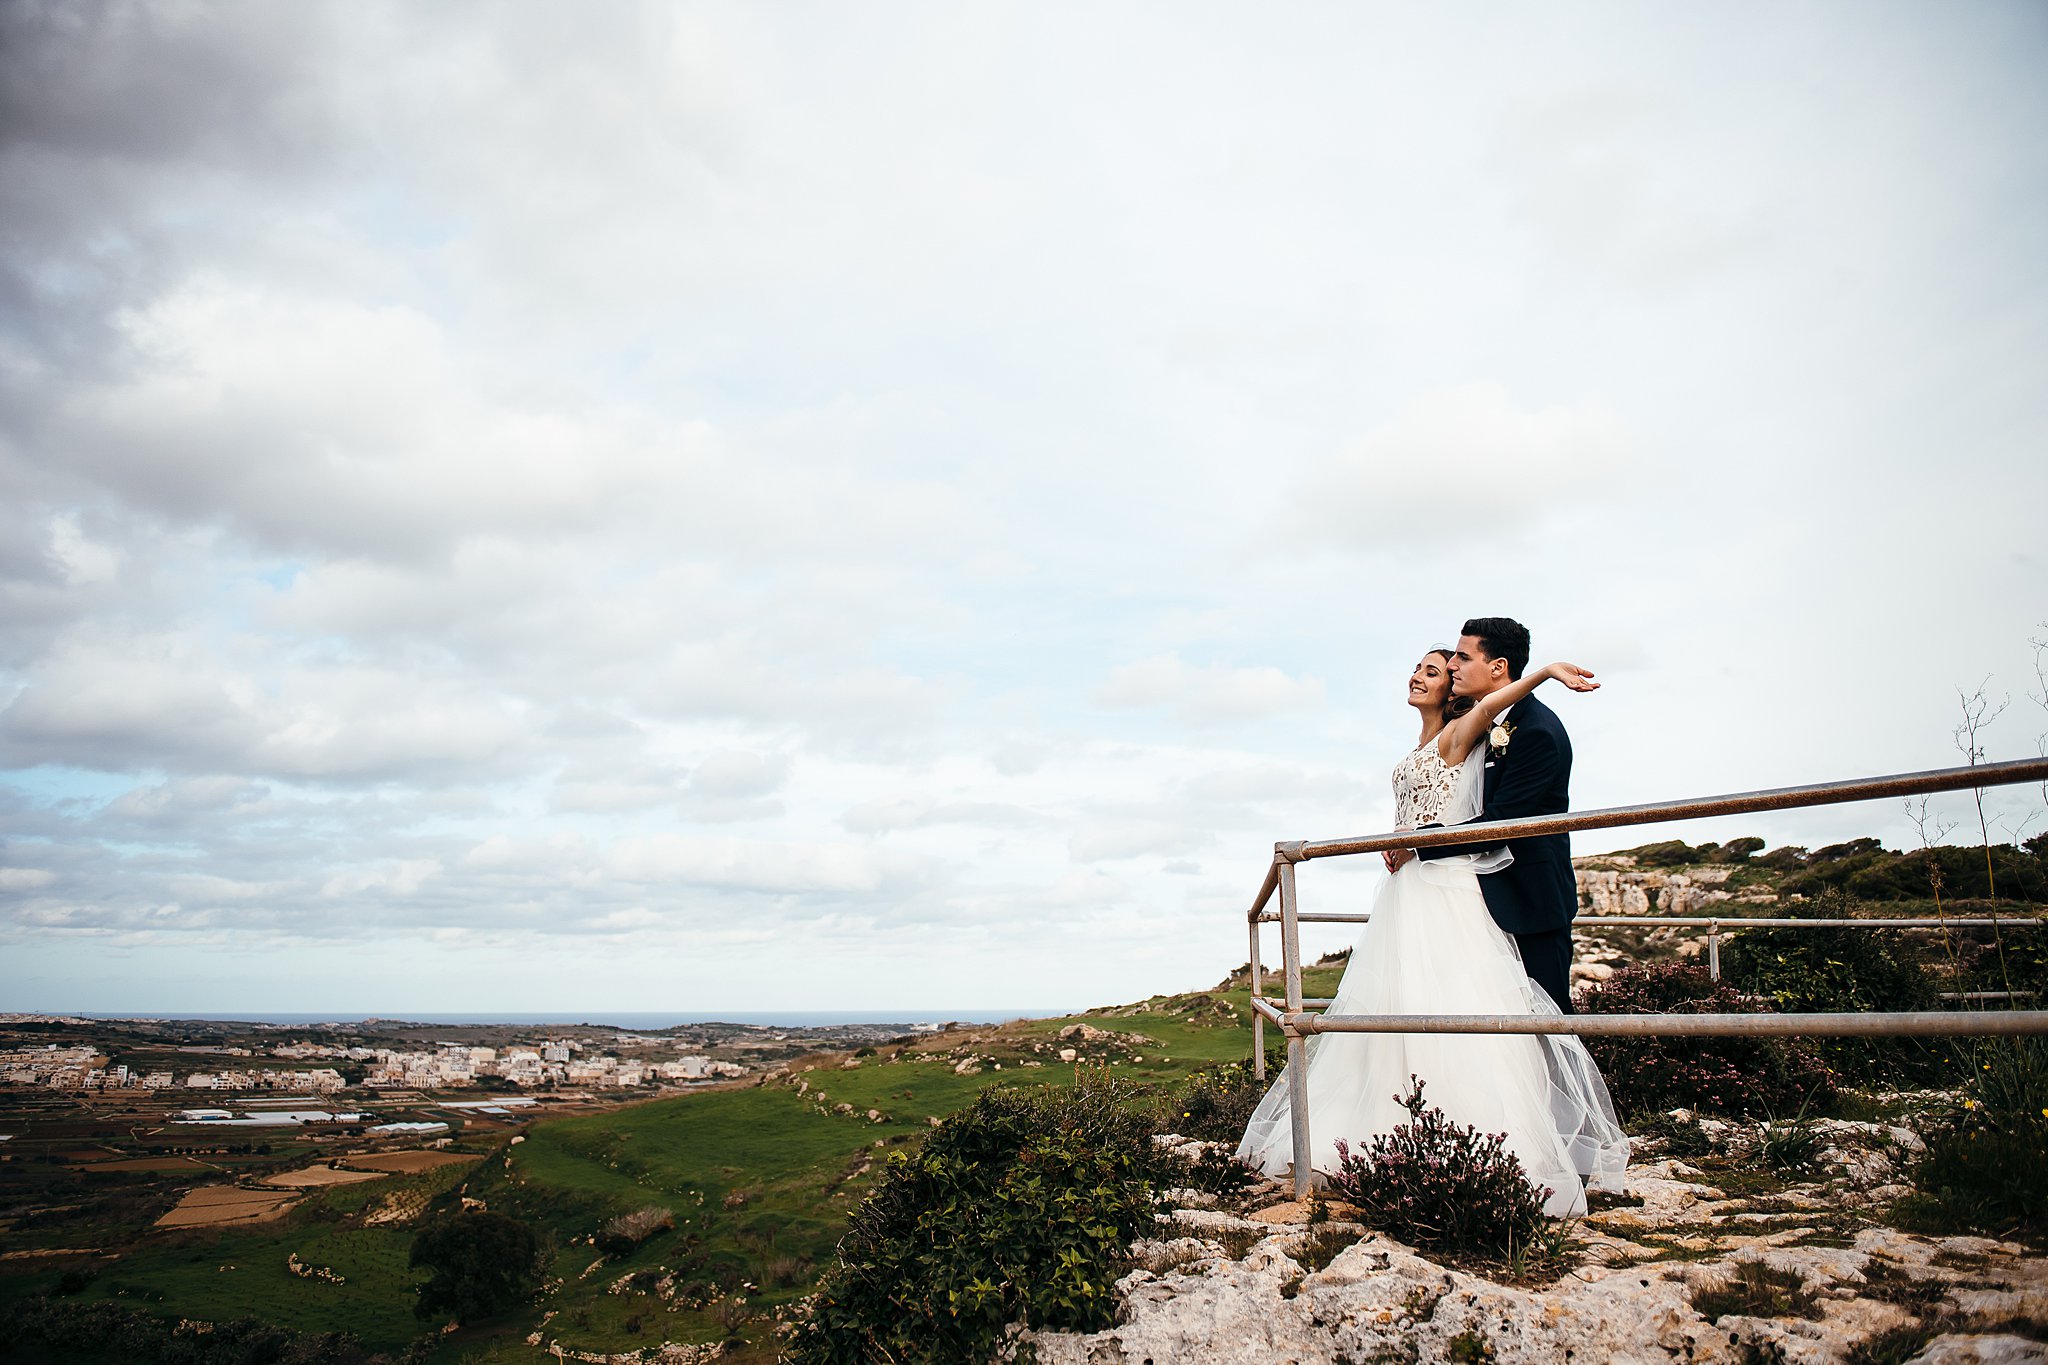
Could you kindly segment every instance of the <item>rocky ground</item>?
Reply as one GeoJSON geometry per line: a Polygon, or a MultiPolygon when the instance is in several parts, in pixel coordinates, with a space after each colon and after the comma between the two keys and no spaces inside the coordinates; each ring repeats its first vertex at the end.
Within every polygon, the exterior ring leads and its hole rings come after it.
{"type": "Polygon", "coordinates": [[[1028,1338],[1041,1365],[1159,1365],[1182,1361],[1302,1365],[1395,1365],[1442,1361],[1471,1365],[1589,1365],[1644,1361],[1880,1365],[2048,1362],[2048,1261],[2018,1243],[1976,1237],[1915,1235],[1884,1225],[1885,1206],[1902,1193],[1897,1168],[1920,1143],[1910,1124],[1824,1120],[1802,1127],[1796,1141],[1746,1125],[1695,1123],[1682,1111],[1663,1124],[1672,1136],[1645,1140],[1622,1195],[1605,1197],[1572,1231],[1564,1272],[1517,1284],[1439,1264],[1395,1241],[1343,1221],[1344,1205],[1319,1224],[1275,1181],[1229,1204],[1188,1191],[1167,1202],[1156,1236],[1133,1246],[1137,1267],[1120,1282],[1122,1325],[1094,1335],[1036,1333],[1028,1338]],[[1772,1169],[1789,1158],[1800,1169],[1772,1169]]]}

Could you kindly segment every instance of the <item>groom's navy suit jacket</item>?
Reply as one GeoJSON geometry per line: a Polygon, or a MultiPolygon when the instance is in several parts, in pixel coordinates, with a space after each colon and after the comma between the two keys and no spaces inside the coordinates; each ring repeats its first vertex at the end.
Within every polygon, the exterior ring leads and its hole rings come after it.
{"type": "MultiPolygon", "coordinates": [[[[1567,733],[1555,714],[1532,695],[1511,706],[1508,719],[1512,729],[1508,745],[1500,753],[1486,753],[1481,822],[1565,812],[1568,808],[1572,750],[1567,733]]],[[[1502,870],[1477,878],[1489,911],[1502,929],[1511,934],[1536,934],[1568,927],[1577,912],[1577,893],[1567,833],[1505,841],[1514,861],[1502,870]]],[[[1423,860],[1483,851],[1493,845],[1439,845],[1416,850],[1423,860]]]]}

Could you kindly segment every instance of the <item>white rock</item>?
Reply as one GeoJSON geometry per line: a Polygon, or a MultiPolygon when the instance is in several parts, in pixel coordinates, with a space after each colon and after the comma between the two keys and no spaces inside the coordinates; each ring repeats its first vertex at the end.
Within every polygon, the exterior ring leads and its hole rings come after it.
{"type": "MultiPolygon", "coordinates": [[[[2014,1317],[2048,1318],[2048,1264],[2016,1244],[1981,1238],[1923,1238],[1884,1228],[1867,1229],[1848,1248],[1807,1244],[1811,1227],[1769,1227],[1787,1214],[1757,1210],[1698,1181],[1698,1169],[1670,1159],[1632,1169],[1625,1183],[1643,1205],[1602,1211],[1584,1221],[1587,1262],[1550,1285],[1516,1289],[1438,1266],[1391,1239],[1373,1235],[1345,1249],[1314,1274],[1297,1260],[1309,1231],[1298,1223],[1269,1225],[1214,1208],[1170,1208],[1154,1216],[1160,1232],[1132,1248],[1139,1268],[1119,1282],[1120,1325],[1095,1334],[1027,1333],[1045,1365],[1162,1365],[1169,1361],[1310,1365],[1491,1360],[1496,1365],[1738,1365],[1764,1356],[1792,1365],[1837,1365],[1860,1344],[1915,1323],[1921,1298],[1962,1331],[1933,1342],[1921,1359],[1932,1365],[2048,1365],[2048,1348],[2016,1336],[1969,1335],[2014,1317]],[[1709,1323],[1692,1305],[1700,1291],[1728,1284],[1747,1260],[1799,1278],[1818,1317],[1759,1318],[1729,1314],[1709,1323]],[[1612,1234],[1613,1228],[1649,1231],[1675,1225],[1685,1232],[1671,1242],[1704,1258],[1640,1263],[1666,1249],[1612,1234]],[[1901,1277],[1922,1282],[1922,1293],[1873,1292],[1874,1280],[1894,1291],[1901,1277]],[[1240,1260],[1229,1259],[1224,1246],[1253,1237],[1240,1260]]],[[[1826,1210],[1838,1185],[1795,1187],[1774,1197],[1774,1206],[1826,1210]]],[[[1156,1140],[1165,1147],[1197,1146],[1170,1135],[1156,1140]]]]}
{"type": "Polygon", "coordinates": [[[2048,1345],[2009,1334],[1982,1335],[1962,1334],[1945,1334],[1935,1339],[1907,1365],[2040,1365],[2048,1360],[2048,1345]]]}

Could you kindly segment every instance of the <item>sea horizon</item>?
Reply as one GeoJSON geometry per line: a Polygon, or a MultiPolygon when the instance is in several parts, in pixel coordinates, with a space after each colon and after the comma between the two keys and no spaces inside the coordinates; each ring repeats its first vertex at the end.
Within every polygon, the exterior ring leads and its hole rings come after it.
{"type": "Polygon", "coordinates": [[[972,1023],[981,1024],[1068,1014],[1074,1010],[1051,1008],[981,1009],[958,1011],[910,1010],[656,1011],[502,1011],[358,1012],[250,1011],[232,1012],[16,1010],[12,1014],[38,1014],[107,1021],[242,1023],[278,1026],[360,1025],[365,1023],[470,1026],[584,1025],[646,1031],[720,1023],[772,1027],[813,1028],[848,1025],[972,1023]]]}

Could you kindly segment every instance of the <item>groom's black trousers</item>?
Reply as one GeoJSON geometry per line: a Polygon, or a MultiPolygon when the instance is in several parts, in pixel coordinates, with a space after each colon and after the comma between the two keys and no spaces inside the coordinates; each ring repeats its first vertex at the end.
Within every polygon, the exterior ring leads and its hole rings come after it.
{"type": "Polygon", "coordinates": [[[1514,935],[1527,975],[1546,991],[1564,1014],[1573,1014],[1569,977],[1572,948],[1571,927],[1567,926],[1555,930],[1514,935]]]}

